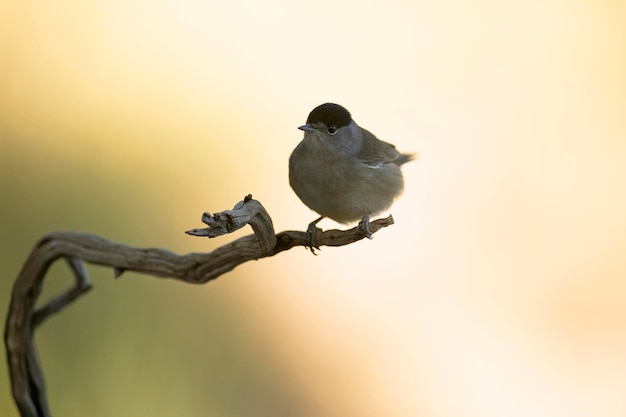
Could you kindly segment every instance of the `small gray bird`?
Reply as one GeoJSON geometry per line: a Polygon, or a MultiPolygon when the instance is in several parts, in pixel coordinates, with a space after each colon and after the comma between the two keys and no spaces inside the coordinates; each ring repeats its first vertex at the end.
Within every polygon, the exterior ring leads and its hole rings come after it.
{"type": "Polygon", "coordinates": [[[312,110],[308,117],[306,124],[297,128],[304,131],[304,138],[294,150],[289,159],[289,179],[291,187],[304,204],[322,216],[310,223],[307,230],[307,245],[313,251],[315,243],[316,224],[326,216],[340,223],[349,223],[360,220],[358,227],[368,238],[372,238],[369,223],[370,216],[375,215],[389,208],[393,202],[403,191],[404,183],[400,166],[413,159],[416,155],[399,153],[394,146],[377,138],[371,133],[356,124],[347,109],[337,104],[325,103],[312,110]]]}

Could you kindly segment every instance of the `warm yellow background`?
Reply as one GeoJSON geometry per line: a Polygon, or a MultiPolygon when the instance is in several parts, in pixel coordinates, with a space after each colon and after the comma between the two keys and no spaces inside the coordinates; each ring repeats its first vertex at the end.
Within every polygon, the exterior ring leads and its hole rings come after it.
{"type": "MultiPolygon", "coordinates": [[[[376,234],[374,239],[338,249],[326,248],[315,258],[300,247],[270,259],[249,263],[202,288],[130,273],[115,282],[109,269],[89,267],[95,289],[36,333],[55,416],[439,416],[444,417],[625,416],[626,410],[626,7],[623,1],[562,1],[556,0],[484,1],[286,2],[276,1],[68,1],[0,4],[0,309],[5,313],[13,280],[33,243],[45,232],[64,229],[89,232],[132,245],[164,247],[180,253],[209,250],[234,238],[207,241],[188,237],[181,231],[198,226],[201,212],[227,209],[250,192],[271,212],[277,229],[303,229],[315,216],[292,194],[287,181],[287,158],[303,134],[296,129],[314,106],[329,100],[348,106],[357,122],[406,151],[420,151],[421,159],[406,166],[406,192],[392,210],[397,224],[376,234]]],[[[0,416],[15,416],[4,361],[0,365],[0,416]]],[[[50,272],[47,294],[68,284],[68,273],[61,263],[50,272]]]]}

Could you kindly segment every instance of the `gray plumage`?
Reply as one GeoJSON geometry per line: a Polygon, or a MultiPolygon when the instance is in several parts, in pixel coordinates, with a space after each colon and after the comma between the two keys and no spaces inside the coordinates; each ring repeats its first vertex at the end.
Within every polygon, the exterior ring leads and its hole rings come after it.
{"type": "Polygon", "coordinates": [[[403,191],[404,183],[400,166],[414,159],[414,155],[399,153],[393,145],[381,140],[355,123],[346,109],[336,104],[326,103],[315,108],[310,114],[305,125],[298,127],[304,132],[304,138],[294,150],[289,160],[289,179],[291,187],[304,204],[324,217],[330,218],[340,223],[349,223],[361,220],[366,233],[370,237],[368,225],[369,216],[377,214],[389,208],[393,202],[403,191]]]}

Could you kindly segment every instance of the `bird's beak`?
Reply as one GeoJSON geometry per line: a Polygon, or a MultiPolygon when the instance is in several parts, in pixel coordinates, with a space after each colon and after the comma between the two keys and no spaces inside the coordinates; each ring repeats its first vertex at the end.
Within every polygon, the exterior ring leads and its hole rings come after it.
{"type": "Polygon", "coordinates": [[[316,130],[316,128],[311,124],[304,124],[306,125],[299,126],[298,129],[307,132],[315,132],[316,130]]]}

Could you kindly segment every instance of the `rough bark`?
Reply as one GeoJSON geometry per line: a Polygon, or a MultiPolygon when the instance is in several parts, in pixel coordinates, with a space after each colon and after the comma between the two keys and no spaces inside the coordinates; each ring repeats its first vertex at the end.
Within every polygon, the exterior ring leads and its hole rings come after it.
{"type": "MultiPolygon", "coordinates": [[[[194,236],[216,237],[236,230],[250,224],[255,234],[244,236],[209,253],[194,253],[179,255],[165,249],[153,248],[137,248],[113,242],[92,234],[69,232],[56,232],[45,235],[37,242],[25,262],[14,284],[4,335],[13,397],[22,417],[50,417],[46,395],[44,378],[40,364],[34,338],[34,330],[53,314],[60,311],[79,297],[91,289],[84,262],[112,267],[116,278],[126,271],[133,271],[195,284],[207,283],[245,262],[275,255],[296,246],[308,246],[305,232],[287,230],[275,235],[271,219],[261,204],[248,195],[232,209],[214,214],[204,213],[202,220],[208,227],[201,229],[195,229],[185,232],[194,236]],[[74,285],[38,309],[34,308],[42,289],[44,279],[51,264],[61,258],[65,259],[74,275],[74,285]]],[[[315,248],[322,246],[343,246],[360,240],[366,235],[356,227],[349,230],[317,230],[315,248]]],[[[394,223],[390,216],[370,223],[371,233],[394,223]]]]}

